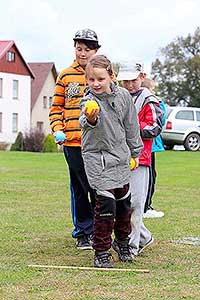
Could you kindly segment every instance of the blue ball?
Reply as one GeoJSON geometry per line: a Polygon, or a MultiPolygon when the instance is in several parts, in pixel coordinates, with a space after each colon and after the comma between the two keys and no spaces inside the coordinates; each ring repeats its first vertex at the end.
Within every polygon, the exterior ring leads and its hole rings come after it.
{"type": "Polygon", "coordinates": [[[66,137],[65,134],[61,131],[57,131],[56,134],[56,141],[64,141],[66,137]]]}

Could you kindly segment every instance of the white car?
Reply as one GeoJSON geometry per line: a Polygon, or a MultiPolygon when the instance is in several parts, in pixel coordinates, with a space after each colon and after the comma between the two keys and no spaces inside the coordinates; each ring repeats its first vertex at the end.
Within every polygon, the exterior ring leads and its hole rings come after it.
{"type": "Polygon", "coordinates": [[[200,150],[200,108],[192,107],[175,107],[169,106],[171,107],[167,107],[168,114],[167,115],[167,120],[165,125],[161,134],[163,139],[164,144],[166,149],[173,149],[174,145],[183,145],[186,150],[192,151],[196,151],[200,150]]]}

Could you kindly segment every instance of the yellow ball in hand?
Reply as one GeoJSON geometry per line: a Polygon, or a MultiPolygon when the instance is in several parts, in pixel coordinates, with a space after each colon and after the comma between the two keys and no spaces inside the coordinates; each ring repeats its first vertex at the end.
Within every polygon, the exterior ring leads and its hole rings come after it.
{"type": "Polygon", "coordinates": [[[97,102],[94,100],[89,100],[86,102],[84,107],[87,108],[87,113],[90,114],[93,108],[95,111],[95,109],[99,109],[97,108],[99,107],[97,102]]]}
{"type": "Polygon", "coordinates": [[[130,162],[130,170],[133,170],[135,167],[136,163],[135,159],[131,157],[130,162]]]}

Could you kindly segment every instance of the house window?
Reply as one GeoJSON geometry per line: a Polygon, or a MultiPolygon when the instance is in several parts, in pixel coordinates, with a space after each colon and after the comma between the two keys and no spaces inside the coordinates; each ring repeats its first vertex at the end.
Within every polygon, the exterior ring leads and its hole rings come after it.
{"type": "Polygon", "coordinates": [[[7,54],[7,61],[10,62],[14,62],[15,60],[15,53],[10,51],[8,51],[7,54]]]}
{"type": "Polygon", "coordinates": [[[17,132],[18,130],[18,113],[13,113],[12,120],[12,132],[17,132]]]}
{"type": "Polygon", "coordinates": [[[45,96],[43,96],[43,108],[47,108],[47,97],[45,96]]]}
{"type": "Polygon", "coordinates": [[[2,112],[0,112],[0,132],[2,132],[2,112]]]}
{"type": "Polygon", "coordinates": [[[3,80],[4,79],[0,78],[0,98],[4,97],[3,96],[3,80]]]}
{"type": "Polygon", "coordinates": [[[49,97],[49,108],[51,108],[52,104],[52,97],[49,97]]]}
{"type": "Polygon", "coordinates": [[[18,80],[13,80],[13,99],[18,99],[18,80]]]}
{"type": "Polygon", "coordinates": [[[38,127],[39,131],[43,132],[43,124],[44,126],[43,122],[39,122],[38,120],[37,125],[37,129],[38,127]]]}

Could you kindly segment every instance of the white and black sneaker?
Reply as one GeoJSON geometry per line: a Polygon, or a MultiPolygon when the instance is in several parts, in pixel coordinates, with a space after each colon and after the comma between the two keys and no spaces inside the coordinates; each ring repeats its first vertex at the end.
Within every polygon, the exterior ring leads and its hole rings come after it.
{"type": "Polygon", "coordinates": [[[132,263],[133,261],[133,257],[130,251],[130,248],[128,244],[128,240],[122,242],[120,241],[114,240],[112,243],[112,247],[118,254],[119,259],[123,262],[127,262],[132,263]]]}
{"type": "Polygon", "coordinates": [[[81,236],[83,237],[78,237],[77,240],[76,245],[78,249],[85,250],[91,250],[93,249],[92,246],[91,240],[89,236],[81,236]]]}
{"type": "Polygon", "coordinates": [[[94,267],[103,268],[113,268],[112,263],[111,265],[110,260],[111,254],[109,252],[105,251],[100,251],[102,252],[95,251],[94,262],[94,267]]]}

